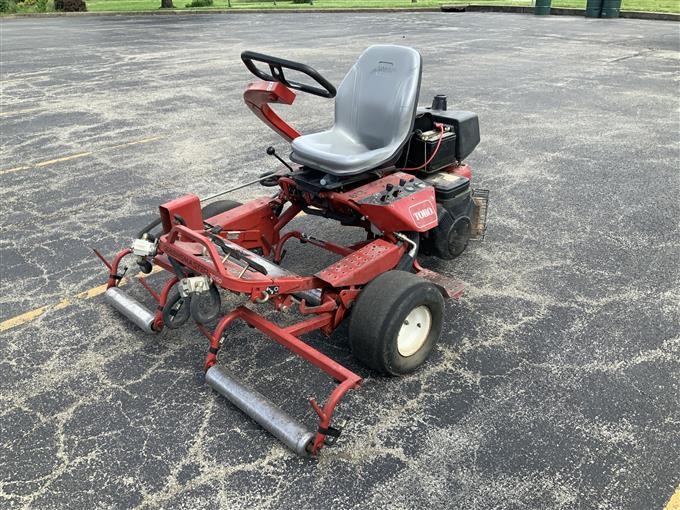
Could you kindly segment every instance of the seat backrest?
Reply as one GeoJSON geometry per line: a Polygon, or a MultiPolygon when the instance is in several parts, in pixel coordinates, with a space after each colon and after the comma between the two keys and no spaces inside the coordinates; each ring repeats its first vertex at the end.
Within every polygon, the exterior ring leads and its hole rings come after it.
{"type": "Polygon", "coordinates": [[[365,50],[340,84],[335,101],[335,129],[340,129],[354,141],[362,144],[371,150],[398,144],[400,146],[406,142],[411,133],[416,113],[422,70],[421,56],[415,49],[393,45],[374,45],[365,50]]]}

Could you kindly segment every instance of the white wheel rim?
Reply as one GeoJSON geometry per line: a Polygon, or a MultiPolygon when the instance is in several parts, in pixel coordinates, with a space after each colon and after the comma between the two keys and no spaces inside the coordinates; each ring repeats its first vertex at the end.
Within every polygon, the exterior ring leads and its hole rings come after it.
{"type": "Polygon", "coordinates": [[[397,347],[399,354],[403,357],[408,357],[413,355],[420,350],[426,341],[431,329],[432,323],[432,314],[427,306],[422,305],[413,309],[404,320],[399,331],[397,342],[397,347]]]}

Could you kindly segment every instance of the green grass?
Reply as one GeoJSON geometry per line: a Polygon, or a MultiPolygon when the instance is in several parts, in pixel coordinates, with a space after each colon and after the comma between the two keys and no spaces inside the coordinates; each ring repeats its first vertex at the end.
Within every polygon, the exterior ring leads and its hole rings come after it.
{"type": "MultiPolygon", "coordinates": [[[[298,9],[313,8],[358,8],[362,7],[375,8],[383,7],[388,8],[400,7],[404,8],[415,7],[438,7],[442,4],[480,4],[485,3],[497,5],[533,5],[532,0],[418,0],[416,4],[408,0],[315,0],[313,7],[306,4],[294,4],[291,0],[277,1],[275,6],[273,0],[266,1],[246,0],[232,0],[232,9],[267,8],[280,10],[294,8],[298,9]]],[[[157,10],[160,5],[160,0],[86,0],[89,11],[138,11],[157,10]]],[[[632,10],[666,12],[680,12],[680,0],[622,0],[622,10],[632,10]]],[[[556,7],[568,7],[585,8],[585,0],[553,0],[552,5],[556,7]]],[[[227,0],[215,0],[213,6],[205,9],[227,9],[227,0]]],[[[188,0],[174,0],[176,9],[183,9],[188,0]]]]}

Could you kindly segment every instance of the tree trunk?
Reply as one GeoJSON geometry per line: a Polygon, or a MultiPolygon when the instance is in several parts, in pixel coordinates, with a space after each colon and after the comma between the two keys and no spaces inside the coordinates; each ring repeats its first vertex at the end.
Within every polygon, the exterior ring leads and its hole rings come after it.
{"type": "Polygon", "coordinates": [[[174,6],[172,0],[161,0],[161,8],[170,8],[168,9],[174,8],[174,6]]]}

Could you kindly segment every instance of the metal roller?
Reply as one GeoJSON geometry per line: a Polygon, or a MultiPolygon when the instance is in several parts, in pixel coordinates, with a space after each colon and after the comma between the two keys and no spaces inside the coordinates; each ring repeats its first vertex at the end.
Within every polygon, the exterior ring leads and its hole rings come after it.
{"type": "Polygon", "coordinates": [[[223,367],[213,366],[206,373],[206,382],[210,386],[291,449],[301,456],[309,456],[308,447],[316,435],[309,431],[293,418],[276,406],[260,393],[232,377],[223,367]]]}
{"type": "Polygon", "coordinates": [[[113,307],[147,333],[154,333],[153,327],[154,318],[154,314],[139,302],[117,287],[112,287],[107,289],[104,296],[106,301],[113,307]]]}

